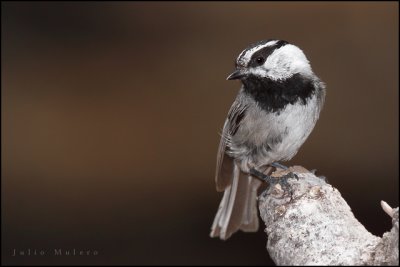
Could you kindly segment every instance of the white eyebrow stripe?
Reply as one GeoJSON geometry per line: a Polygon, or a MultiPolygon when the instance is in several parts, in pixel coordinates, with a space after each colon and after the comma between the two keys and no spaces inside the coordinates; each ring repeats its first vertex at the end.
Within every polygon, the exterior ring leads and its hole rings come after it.
{"type": "Polygon", "coordinates": [[[238,58],[240,62],[244,65],[250,60],[252,55],[257,51],[266,47],[272,46],[276,44],[279,41],[277,40],[273,40],[264,44],[256,46],[248,50],[244,50],[239,56],[238,58]]]}

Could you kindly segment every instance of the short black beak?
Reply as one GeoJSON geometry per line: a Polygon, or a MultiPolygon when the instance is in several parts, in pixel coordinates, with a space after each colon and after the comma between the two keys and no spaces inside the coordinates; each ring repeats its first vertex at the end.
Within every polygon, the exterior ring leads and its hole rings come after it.
{"type": "Polygon", "coordinates": [[[239,69],[237,70],[236,70],[227,77],[227,80],[231,80],[240,79],[245,76],[246,76],[246,74],[243,70],[239,69]]]}

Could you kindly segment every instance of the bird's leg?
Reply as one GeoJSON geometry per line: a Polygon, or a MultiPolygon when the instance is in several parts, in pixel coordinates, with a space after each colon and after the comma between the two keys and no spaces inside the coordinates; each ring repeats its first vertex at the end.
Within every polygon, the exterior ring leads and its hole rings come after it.
{"type": "Polygon", "coordinates": [[[259,179],[264,182],[266,182],[270,184],[273,179],[277,179],[269,175],[267,175],[259,171],[254,168],[251,168],[249,173],[253,176],[259,179]]]}
{"type": "Polygon", "coordinates": [[[269,184],[269,186],[273,186],[277,184],[280,184],[283,190],[284,187],[284,191],[290,191],[290,187],[287,180],[290,178],[294,178],[298,179],[297,175],[296,175],[292,172],[289,173],[281,177],[275,177],[268,175],[265,174],[253,168],[250,169],[250,174],[255,177],[269,184]]]}
{"type": "Polygon", "coordinates": [[[279,168],[285,170],[289,169],[288,168],[287,166],[283,165],[278,162],[275,162],[270,164],[272,167],[279,168]]]}
{"type": "MultiPolygon", "coordinates": [[[[279,169],[287,170],[289,169],[288,167],[284,165],[279,163],[280,162],[274,162],[270,164],[270,166],[275,167],[276,169],[280,168],[279,169]]],[[[286,179],[286,180],[290,178],[296,178],[297,180],[299,179],[297,175],[295,173],[291,172],[289,172],[289,173],[281,177],[280,179],[286,179]]]]}

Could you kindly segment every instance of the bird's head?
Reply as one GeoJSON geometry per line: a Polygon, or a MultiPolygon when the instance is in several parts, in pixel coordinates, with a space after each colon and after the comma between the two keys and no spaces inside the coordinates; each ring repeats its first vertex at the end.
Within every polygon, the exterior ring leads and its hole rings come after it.
{"type": "Polygon", "coordinates": [[[286,80],[296,74],[300,74],[304,76],[312,76],[313,74],[309,62],[301,49],[294,45],[282,40],[265,40],[252,45],[251,45],[240,53],[235,63],[236,67],[235,71],[227,77],[227,80],[241,79],[242,81],[250,77],[263,79],[267,78],[274,81],[286,80]]]}

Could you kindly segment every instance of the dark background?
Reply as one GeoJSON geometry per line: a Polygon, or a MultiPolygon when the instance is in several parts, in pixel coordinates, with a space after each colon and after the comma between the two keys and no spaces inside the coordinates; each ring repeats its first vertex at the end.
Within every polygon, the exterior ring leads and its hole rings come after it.
{"type": "Polygon", "coordinates": [[[326,104],[315,129],[296,157],[289,163],[314,168],[342,193],[358,219],[374,234],[381,235],[391,227],[391,220],[381,209],[379,202],[383,199],[393,206],[398,206],[398,133],[398,2],[345,3],[199,2],[173,3],[143,2],[18,3],[2,2],[2,80],[2,264],[230,264],[267,265],[272,263],[265,249],[267,239],[262,229],[257,233],[250,234],[238,233],[226,242],[209,238],[209,230],[222,194],[215,191],[214,173],[219,134],[228,110],[240,86],[238,82],[224,80],[233,69],[235,57],[249,44],[263,39],[276,38],[287,40],[301,47],[309,59],[315,72],[328,85],[326,104]],[[11,256],[13,249],[23,250],[36,249],[72,248],[98,250],[100,255],[87,257],[11,256]]]}

